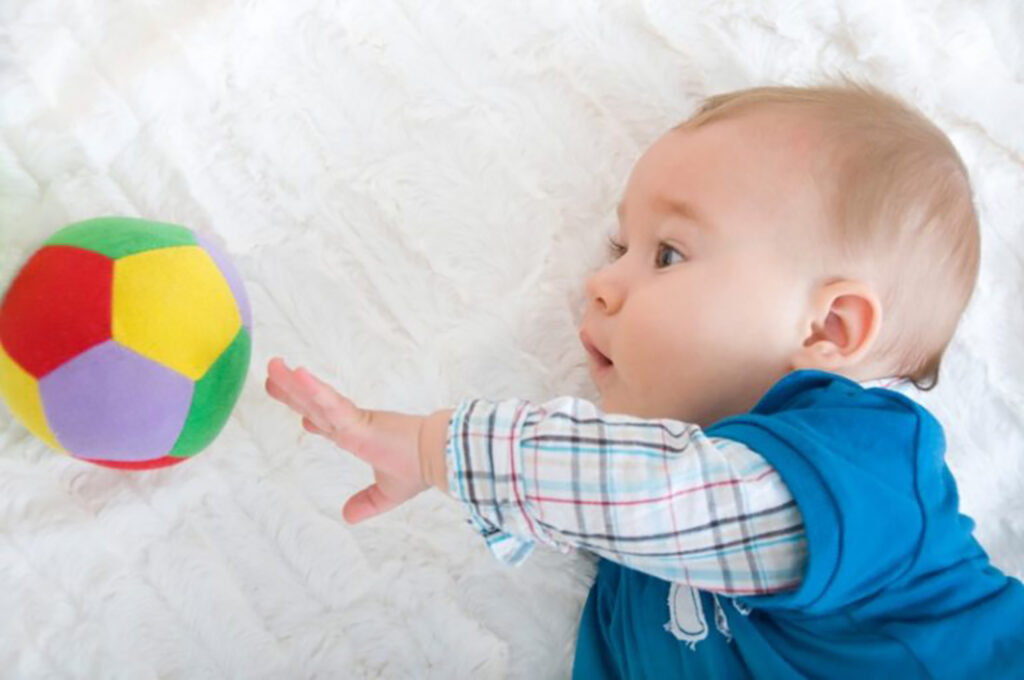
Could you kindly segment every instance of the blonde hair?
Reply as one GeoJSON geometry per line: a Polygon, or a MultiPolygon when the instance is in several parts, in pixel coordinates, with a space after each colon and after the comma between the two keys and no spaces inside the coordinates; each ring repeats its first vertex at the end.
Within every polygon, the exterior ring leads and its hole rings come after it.
{"type": "Polygon", "coordinates": [[[842,263],[883,263],[880,297],[885,321],[876,342],[875,356],[895,356],[897,372],[925,391],[937,385],[940,362],[975,287],[979,265],[980,235],[967,169],[949,138],[920,112],[887,92],[843,78],[843,83],[811,87],[759,87],[711,96],[705,100],[695,114],[675,128],[694,128],[771,105],[797,106],[813,115],[824,131],[825,157],[835,169],[834,183],[826,193],[826,208],[833,219],[830,230],[842,263]]]}

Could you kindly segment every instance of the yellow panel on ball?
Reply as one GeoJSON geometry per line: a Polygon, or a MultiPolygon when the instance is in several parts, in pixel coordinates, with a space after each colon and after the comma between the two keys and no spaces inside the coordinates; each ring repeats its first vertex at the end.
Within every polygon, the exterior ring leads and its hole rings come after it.
{"type": "Polygon", "coordinates": [[[0,344],[0,392],[16,418],[35,435],[58,451],[64,451],[48,426],[38,387],[38,382],[11,358],[0,344]]]}
{"type": "Polygon", "coordinates": [[[117,259],[114,264],[112,339],[139,353],[161,363],[194,380],[199,380],[233,340],[241,324],[240,313],[229,285],[210,256],[197,245],[154,249],[117,259]]]}

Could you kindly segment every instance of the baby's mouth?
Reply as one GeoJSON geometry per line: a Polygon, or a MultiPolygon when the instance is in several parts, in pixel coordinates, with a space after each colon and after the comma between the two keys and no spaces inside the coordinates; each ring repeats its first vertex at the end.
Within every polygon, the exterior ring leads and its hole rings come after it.
{"type": "Polygon", "coordinates": [[[597,349],[585,334],[581,334],[581,341],[589,355],[594,359],[599,368],[613,365],[613,362],[606,356],[597,349]]]}

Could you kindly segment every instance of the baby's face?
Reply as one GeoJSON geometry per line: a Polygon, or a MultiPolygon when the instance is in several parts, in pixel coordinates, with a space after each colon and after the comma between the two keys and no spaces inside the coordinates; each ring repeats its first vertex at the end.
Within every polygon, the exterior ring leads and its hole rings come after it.
{"type": "Polygon", "coordinates": [[[815,225],[824,219],[823,205],[814,183],[815,135],[791,115],[758,112],[688,130],[672,130],[656,141],[637,162],[628,181],[621,205],[617,239],[627,251],[593,274],[586,283],[587,305],[580,331],[612,364],[591,353],[590,369],[606,412],[685,420],[706,426],[725,416],[748,411],[771,386],[793,368],[792,357],[806,337],[803,314],[814,284],[815,225]]]}

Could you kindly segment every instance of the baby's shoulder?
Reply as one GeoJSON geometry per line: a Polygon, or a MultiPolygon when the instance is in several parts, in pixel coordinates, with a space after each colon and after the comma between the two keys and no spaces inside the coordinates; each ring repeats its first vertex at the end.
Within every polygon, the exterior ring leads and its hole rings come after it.
{"type": "Polygon", "coordinates": [[[790,373],[772,387],[750,412],[724,419],[706,430],[709,435],[739,441],[774,462],[796,455],[812,467],[832,472],[842,467],[839,462],[854,462],[856,466],[888,477],[900,470],[909,479],[915,476],[915,469],[923,466],[932,469],[941,466],[946,444],[942,426],[927,408],[903,392],[883,386],[865,386],[842,376],[821,371],[803,370],[790,373]]]}

